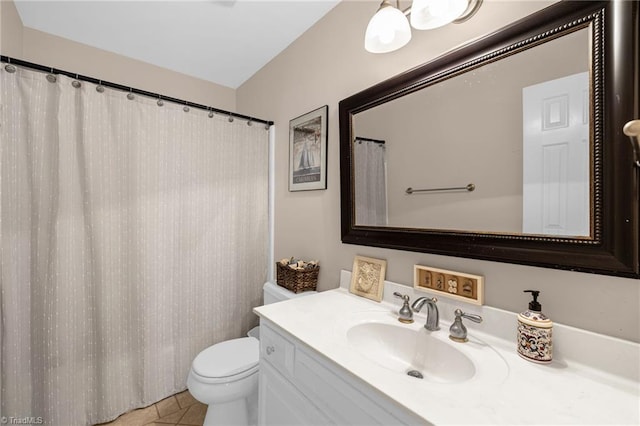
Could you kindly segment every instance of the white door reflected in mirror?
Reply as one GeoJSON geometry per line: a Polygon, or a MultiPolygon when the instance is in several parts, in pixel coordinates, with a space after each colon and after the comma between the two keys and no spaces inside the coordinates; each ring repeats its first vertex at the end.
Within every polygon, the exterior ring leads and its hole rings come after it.
{"type": "Polygon", "coordinates": [[[523,157],[527,160],[523,161],[523,233],[536,234],[589,237],[590,233],[589,166],[590,153],[589,134],[589,74],[584,72],[530,86],[523,89],[523,157]]]}

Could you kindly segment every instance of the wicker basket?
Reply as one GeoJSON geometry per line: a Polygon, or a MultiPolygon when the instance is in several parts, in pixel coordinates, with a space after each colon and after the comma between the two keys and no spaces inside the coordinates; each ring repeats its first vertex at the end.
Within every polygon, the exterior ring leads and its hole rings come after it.
{"type": "Polygon", "coordinates": [[[297,270],[290,267],[279,262],[276,262],[277,271],[277,284],[295,293],[300,293],[306,291],[316,290],[319,271],[319,265],[311,269],[297,270]]]}

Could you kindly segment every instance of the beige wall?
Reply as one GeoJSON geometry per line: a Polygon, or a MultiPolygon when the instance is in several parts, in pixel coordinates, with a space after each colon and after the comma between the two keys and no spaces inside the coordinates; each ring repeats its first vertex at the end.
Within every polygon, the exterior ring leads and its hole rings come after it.
{"type": "Polygon", "coordinates": [[[1,51],[3,55],[92,77],[103,80],[205,105],[210,105],[217,108],[236,112],[236,90],[230,88],[106,51],[22,26],[19,16],[12,1],[8,0],[0,0],[1,22],[1,51]]]}
{"type": "Polygon", "coordinates": [[[413,265],[417,263],[483,275],[486,279],[486,301],[488,305],[517,312],[527,308],[528,297],[521,291],[532,288],[541,290],[543,309],[554,321],[635,341],[640,341],[640,281],[629,279],[467,259],[342,244],[340,240],[340,210],[338,104],[340,100],[383,80],[434,58],[450,49],[479,36],[488,33],[544,7],[551,2],[485,2],[480,11],[473,19],[462,25],[451,25],[432,31],[414,32],[412,41],[400,51],[382,55],[369,54],[363,48],[363,35],[368,21],[377,8],[378,2],[344,1],[237,90],[237,107],[246,114],[268,117],[276,121],[275,172],[275,259],[292,256],[321,260],[320,286],[322,290],[337,287],[340,269],[351,269],[354,254],[388,259],[387,279],[412,284],[413,265]],[[325,104],[329,105],[328,189],[324,191],[288,192],[288,120],[325,104]]]}
{"type": "Polygon", "coordinates": [[[23,26],[13,1],[7,0],[0,0],[0,53],[5,56],[21,58],[22,54],[22,34],[23,26]]]}
{"type": "Polygon", "coordinates": [[[203,80],[86,45],[28,28],[23,29],[23,59],[27,61],[50,66],[108,81],[197,103],[236,112],[236,90],[203,80]]]}

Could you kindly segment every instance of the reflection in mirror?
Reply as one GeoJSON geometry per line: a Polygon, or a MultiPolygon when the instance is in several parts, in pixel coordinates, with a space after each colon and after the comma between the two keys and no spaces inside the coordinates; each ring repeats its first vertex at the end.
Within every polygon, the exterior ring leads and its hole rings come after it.
{"type": "Polygon", "coordinates": [[[357,207],[356,212],[356,223],[365,225],[382,226],[388,224],[387,211],[386,148],[385,141],[356,137],[353,146],[354,155],[355,185],[355,203],[357,207]]]}
{"type": "Polygon", "coordinates": [[[583,238],[592,237],[592,132],[589,125],[591,116],[590,48],[591,30],[589,26],[481,66],[401,97],[353,115],[353,186],[355,193],[355,225],[515,234],[556,235],[583,238]],[[406,193],[407,188],[422,189],[465,187],[470,183],[475,184],[475,191],[457,190],[406,193]]]}

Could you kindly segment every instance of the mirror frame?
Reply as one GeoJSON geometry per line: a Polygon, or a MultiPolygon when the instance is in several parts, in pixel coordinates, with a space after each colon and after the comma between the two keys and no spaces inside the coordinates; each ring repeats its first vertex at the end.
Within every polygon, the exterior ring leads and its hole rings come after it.
{"type": "Polygon", "coordinates": [[[639,118],[639,12],[638,1],[578,1],[564,0],[422,65],[380,83],[342,100],[339,104],[341,203],[341,231],[343,243],[447,255],[627,277],[640,278],[639,243],[640,239],[639,216],[640,189],[638,184],[640,169],[635,166],[629,139],[621,132],[625,122],[639,118]],[[355,219],[353,175],[353,115],[483,65],[591,25],[592,147],[592,238],[575,238],[521,234],[504,234],[390,227],[356,226],[355,219]]]}

